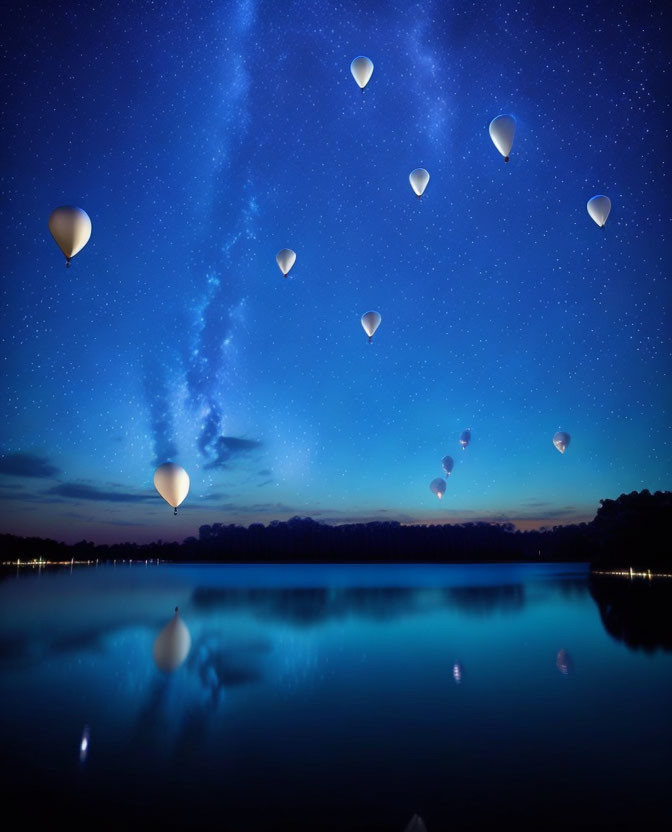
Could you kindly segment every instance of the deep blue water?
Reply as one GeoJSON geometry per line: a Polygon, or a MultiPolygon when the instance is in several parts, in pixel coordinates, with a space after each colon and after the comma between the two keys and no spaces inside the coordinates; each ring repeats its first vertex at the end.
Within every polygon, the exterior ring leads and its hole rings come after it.
{"type": "Polygon", "coordinates": [[[216,827],[223,830],[330,829],[402,831],[415,812],[423,817],[429,832],[447,829],[656,828],[664,817],[672,780],[672,658],[666,602],[656,582],[611,582],[606,590],[591,584],[586,566],[568,565],[400,566],[123,566],[9,574],[0,585],[2,625],[0,741],[3,747],[5,811],[18,804],[26,823],[36,816],[99,827],[107,822],[216,827]],[[193,643],[185,663],[170,675],[153,664],[153,643],[177,604],[193,643]],[[83,761],[80,745],[86,725],[89,745],[83,761]]]}

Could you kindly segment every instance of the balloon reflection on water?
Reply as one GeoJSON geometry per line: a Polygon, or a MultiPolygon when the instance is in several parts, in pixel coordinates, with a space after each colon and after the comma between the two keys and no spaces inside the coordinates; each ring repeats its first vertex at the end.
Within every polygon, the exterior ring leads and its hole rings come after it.
{"type": "Polygon", "coordinates": [[[166,624],[157,637],[153,649],[154,661],[158,668],[165,672],[173,672],[183,663],[187,656],[191,647],[191,637],[187,627],[179,616],[178,608],[176,606],[174,617],[166,624]]]}
{"type": "Polygon", "coordinates": [[[557,654],[556,663],[557,668],[561,674],[566,676],[573,672],[573,662],[570,655],[566,649],[562,648],[557,654]]]}

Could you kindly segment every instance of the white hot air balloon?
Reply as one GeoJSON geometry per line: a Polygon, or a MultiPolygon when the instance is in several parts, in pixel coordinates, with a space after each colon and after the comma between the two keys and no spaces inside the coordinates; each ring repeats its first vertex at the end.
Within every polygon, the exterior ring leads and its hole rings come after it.
{"type": "Polygon", "coordinates": [[[590,216],[599,227],[604,228],[611,209],[611,201],[608,196],[600,195],[595,195],[587,202],[587,210],[590,216]]]}
{"type": "Polygon", "coordinates": [[[562,431],[557,431],[553,437],[553,443],[556,448],[560,453],[564,454],[566,450],[570,443],[571,439],[570,435],[566,432],[562,431]]]}
{"type": "Polygon", "coordinates": [[[276,256],[276,260],[279,267],[285,278],[287,277],[289,272],[292,268],[296,260],[297,254],[292,250],[286,248],[279,251],[276,256]]]}
{"type": "Polygon", "coordinates": [[[88,215],[83,209],[73,206],[62,206],[57,208],[51,213],[48,223],[49,229],[54,239],[66,258],[66,267],[70,267],[71,259],[86,245],[90,238],[92,228],[91,221],[88,215]]]}
{"type": "Polygon", "coordinates": [[[186,471],[180,466],[171,462],[160,465],[154,472],[154,484],[156,489],[166,502],[174,508],[174,514],[177,515],[177,508],[184,500],[188,493],[190,485],[190,480],[186,471]]]}
{"type": "Polygon", "coordinates": [[[417,197],[420,198],[423,194],[426,188],[430,178],[430,176],[427,170],[423,168],[417,168],[412,171],[409,176],[409,180],[412,188],[417,197]]]}
{"type": "Polygon", "coordinates": [[[451,456],[445,456],[442,461],[442,466],[446,476],[450,476],[454,466],[454,462],[451,456]]]}
{"type": "Polygon", "coordinates": [[[511,115],[504,114],[498,116],[492,120],[489,126],[489,130],[490,136],[496,148],[504,158],[505,162],[509,162],[509,156],[513,144],[516,125],[516,119],[511,115]]]}
{"type": "Polygon", "coordinates": [[[463,450],[468,446],[471,440],[471,433],[470,429],[465,429],[461,434],[459,438],[459,442],[463,450]]]}
{"type": "Polygon", "coordinates": [[[435,478],[430,484],[430,490],[436,495],[439,500],[441,500],[446,490],[446,481],[442,478],[435,478]]]}
{"type": "Polygon", "coordinates": [[[361,323],[368,337],[368,342],[372,344],[372,338],[380,324],[382,319],[380,314],[375,311],[370,311],[361,316],[361,323]]]}
{"type": "Polygon", "coordinates": [[[188,629],[180,617],[176,606],[174,616],[161,631],[154,642],[153,653],[155,663],[159,669],[165,672],[173,672],[183,663],[189,652],[191,645],[191,637],[188,629]]]}
{"type": "Polygon", "coordinates": [[[362,56],[358,56],[351,62],[350,69],[353,76],[360,89],[363,91],[371,78],[374,68],[372,61],[368,57],[362,56]]]}

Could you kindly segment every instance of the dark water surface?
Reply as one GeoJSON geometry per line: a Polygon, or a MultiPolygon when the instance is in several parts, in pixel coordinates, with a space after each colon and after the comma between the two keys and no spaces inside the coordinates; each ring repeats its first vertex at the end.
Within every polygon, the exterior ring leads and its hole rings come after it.
{"type": "Polygon", "coordinates": [[[19,807],[24,824],[36,817],[78,826],[206,826],[223,830],[403,830],[415,812],[424,818],[428,831],[474,829],[660,828],[669,806],[672,762],[670,591],[663,581],[591,580],[587,568],[575,565],[395,566],[117,566],[7,575],[0,585],[1,635],[1,733],[5,814],[19,807]],[[193,643],[185,663],[170,675],[153,664],[153,643],[177,604],[193,643]],[[86,725],[89,748],[80,754],[86,725]]]}

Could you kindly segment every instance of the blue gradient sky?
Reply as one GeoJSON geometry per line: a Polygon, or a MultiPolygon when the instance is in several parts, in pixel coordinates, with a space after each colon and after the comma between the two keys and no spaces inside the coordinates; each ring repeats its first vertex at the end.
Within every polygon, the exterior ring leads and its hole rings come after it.
{"type": "Polygon", "coordinates": [[[268,521],[301,514],[328,521],[384,519],[421,522],[503,519],[525,527],[591,518],[600,499],[635,489],[671,486],[669,274],[670,55],[663,3],[592,3],[552,9],[544,4],[436,3],[218,2],[10,4],[4,35],[2,162],[4,280],[0,326],[5,393],[0,434],[1,531],[103,541],[184,538],[204,523],[268,521]],[[46,226],[50,211],[60,204],[79,204],[92,218],[93,235],[68,272],[46,226]],[[168,458],[187,468],[193,487],[177,519],[153,490],[152,470],[168,458]],[[508,166],[489,141],[488,122],[503,111],[517,116],[516,140],[508,166]],[[586,201],[595,193],[609,194],[614,208],[603,232],[587,216],[586,201]],[[358,54],[370,55],[376,70],[363,94],[350,76],[349,63],[358,54]],[[428,489],[447,453],[456,463],[442,504],[428,489]],[[422,165],[432,177],[422,201],[413,197],[407,174],[422,165]],[[297,263],[286,281],[276,267],[275,252],[285,246],[297,251],[297,263]],[[372,308],[383,317],[370,347],[358,318],[372,308]],[[562,457],[550,442],[557,429],[570,431],[573,443],[562,457]],[[457,436],[469,426],[474,442],[462,453],[457,436]]]}

